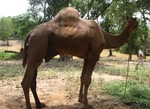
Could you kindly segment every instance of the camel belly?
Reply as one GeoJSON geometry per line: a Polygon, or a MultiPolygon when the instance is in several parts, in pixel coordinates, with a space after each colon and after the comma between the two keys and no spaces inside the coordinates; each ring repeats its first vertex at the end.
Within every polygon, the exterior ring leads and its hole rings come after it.
{"type": "Polygon", "coordinates": [[[86,57],[88,50],[88,46],[85,44],[78,44],[64,43],[61,43],[57,44],[56,45],[54,44],[53,43],[51,47],[58,52],[62,54],[68,54],[74,56],[76,56],[80,58],[86,58],[86,57]]]}
{"type": "Polygon", "coordinates": [[[66,50],[61,49],[61,50],[58,51],[63,54],[67,54],[81,58],[86,58],[87,57],[85,52],[78,52],[81,50],[77,51],[72,51],[68,50],[64,49],[66,50]]]}

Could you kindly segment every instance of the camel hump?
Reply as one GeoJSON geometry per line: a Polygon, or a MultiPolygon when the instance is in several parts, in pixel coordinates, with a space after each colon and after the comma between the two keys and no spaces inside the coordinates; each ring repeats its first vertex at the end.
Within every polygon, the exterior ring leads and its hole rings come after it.
{"type": "Polygon", "coordinates": [[[67,7],[59,11],[57,15],[55,16],[54,20],[57,22],[63,22],[69,24],[71,24],[79,20],[80,17],[79,14],[78,10],[72,7],[67,7]]]}

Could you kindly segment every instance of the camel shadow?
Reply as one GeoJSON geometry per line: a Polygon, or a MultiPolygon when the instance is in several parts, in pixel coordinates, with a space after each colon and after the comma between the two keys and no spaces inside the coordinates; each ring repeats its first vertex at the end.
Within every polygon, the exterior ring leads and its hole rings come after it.
{"type": "MultiPolygon", "coordinates": [[[[90,103],[93,107],[93,109],[133,109],[131,105],[129,106],[130,105],[126,105],[123,103],[119,102],[116,98],[112,97],[102,97],[100,98],[94,98],[93,100],[89,100],[89,105],[90,103]]],[[[11,109],[26,109],[25,102],[22,97],[15,98],[11,97],[10,97],[8,98],[7,98],[5,102],[2,104],[6,105],[3,107],[6,109],[10,109],[11,106],[11,109]]],[[[45,101],[44,103],[46,104],[46,107],[42,108],[45,109],[83,109],[83,104],[77,102],[75,103],[69,104],[65,104],[61,103],[60,105],[58,104],[53,104],[45,101]]],[[[38,109],[35,107],[35,103],[33,102],[31,102],[31,105],[33,109],[38,109]]]]}
{"type": "MultiPolygon", "coordinates": [[[[83,108],[82,104],[78,103],[76,103],[72,105],[57,105],[51,106],[47,106],[44,108],[42,109],[82,109],[83,108]]],[[[36,108],[35,107],[35,109],[36,109],[36,108]]]]}

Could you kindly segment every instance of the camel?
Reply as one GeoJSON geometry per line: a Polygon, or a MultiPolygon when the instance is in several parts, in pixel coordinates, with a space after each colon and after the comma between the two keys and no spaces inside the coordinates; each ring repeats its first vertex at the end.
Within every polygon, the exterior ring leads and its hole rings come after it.
{"type": "Polygon", "coordinates": [[[53,57],[59,54],[67,54],[81,58],[84,60],[84,63],[81,76],[81,82],[79,92],[79,97],[78,101],[84,104],[84,109],[92,109],[92,105],[89,105],[87,97],[88,93],[88,89],[91,82],[91,76],[97,61],[99,60],[100,54],[101,53],[103,49],[117,48],[121,46],[128,41],[129,38],[131,34],[135,29],[138,25],[136,18],[132,18],[128,19],[126,23],[123,31],[119,34],[115,36],[104,31],[95,21],[91,20],[87,20],[80,17],[77,9],[71,7],[67,7],[59,11],[57,15],[51,20],[45,23],[39,25],[32,30],[28,35],[25,41],[24,46],[23,67],[27,66],[26,67],[26,69],[24,77],[21,83],[24,92],[26,103],[26,109],[32,109],[30,102],[29,91],[30,88],[32,92],[35,100],[36,106],[39,109],[45,107],[45,104],[40,102],[36,90],[36,84],[37,70],[44,59],[46,61],[44,62],[49,62],[53,57]]]}

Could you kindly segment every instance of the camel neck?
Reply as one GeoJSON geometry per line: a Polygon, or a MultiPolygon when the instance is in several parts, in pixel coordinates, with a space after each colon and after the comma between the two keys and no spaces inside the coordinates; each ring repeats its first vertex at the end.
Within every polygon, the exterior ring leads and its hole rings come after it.
{"type": "Polygon", "coordinates": [[[128,42],[129,36],[130,38],[130,32],[131,34],[130,27],[129,29],[126,25],[124,29],[120,34],[116,35],[114,35],[109,33],[102,29],[102,32],[104,36],[106,44],[105,47],[105,49],[110,49],[117,48],[128,42]]]}

